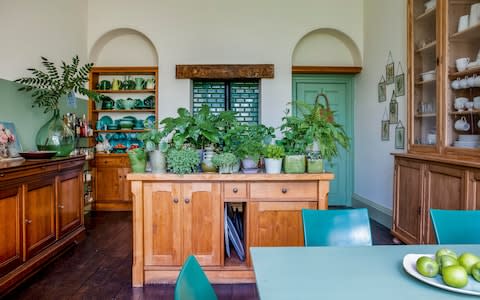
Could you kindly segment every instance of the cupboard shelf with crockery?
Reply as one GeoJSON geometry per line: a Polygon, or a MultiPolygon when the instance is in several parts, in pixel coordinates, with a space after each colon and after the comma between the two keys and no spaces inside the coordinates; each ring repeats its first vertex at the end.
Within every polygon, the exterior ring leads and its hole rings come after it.
{"type": "Polygon", "coordinates": [[[480,40],[480,23],[476,25],[472,26],[465,30],[458,32],[454,33],[449,37],[449,41],[465,41],[470,42],[473,40],[480,40]]]}
{"type": "Polygon", "coordinates": [[[114,94],[112,93],[121,94],[127,93],[125,94],[147,93],[155,93],[156,91],[156,89],[151,89],[133,90],[114,90],[108,89],[110,90],[94,90],[95,92],[100,93],[109,93],[114,94]]]}
{"type": "Polygon", "coordinates": [[[476,114],[480,114],[480,109],[472,109],[474,110],[459,111],[455,111],[449,112],[449,115],[465,115],[476,114]]]}
{"type": "Polygon", "coordinates": [[[420,53],[429,51],[433,51],[435,50],[436,42],[437,41],[433,41],[416,50],[417,53],[420,53]]]}
{"type": "MultiPolygon", "coordinates": [[[[117,143],[126,144],[123,138],[108,139],[108,135],[135,134],[145,132],[149,128],[134,129],[130,128],[107,129],[103,123],[97,128],[97,124],[102,118],[107,117],[114,119],[120,118],[124,115],[144,120],[152,116],[154,120],[158,114],[158,66],[141,66],[137,67],[93,67],[89,76],[89,88],[104,96],[103,101],[109,101],[109,105],[95,105],[94,101],[89,101],[89,120],[97,129],[93,131],[95,140],[99,149],[108,144],[110,153],[117,143]],[[130,98],[143,98],[141,99],[131,99],[136,101],[140,100],[145,103],[136,105],[118,104],[120,99],[127,100],[130,98]],[[126,86],[130,89],[121,89],[126,86]],[[105,137],[109,143],[104,142],[105,137]]],[[[117,188],[126,185],[126,180],[117,178],[123,177],[131,170],[127,154],[121,154],[97,152],[93,165],[96,170],[93,176],[95,201],[93,205],[95,210],[131,210],[132,199],[128,188],[117,188]],[[108,182],[114,177],[120,181],[114,184],[108,182]]],[[[125,139],[134,144],[135,138],[125,139]]]]}
{"type": "Polygon", "coordinates": [[[422,81],[424,80],[419,80],[415,82],[415,85],[422,85],[431,84],[436,82],[436,79],[431,79],[433,80],[428,80],[422,81]]]}
{"type": "Polygon", "coordinates": [[[469,69],[468,69],[464,71],[460,72],[453,72],[449,74],[449,78],[453,80],[457,79],[458,77],[462,77],[471,75],[480,74],[480,67],[475,68],[469,69]]]}
{"type": "Polygon", "coordinates": [[[416,17],[415,16],[415,21],[420,21],[428,19],[433,19],[434,22],[435,13],[436,11],[436,7],[429,9],[422,13],[416,17]]]}
{"type": "Polygon", "coordinates": [[[429,118],[436,117],[436,113],[434,112],[432,113],[419,113],[415,114],[415,118],[429,118]]]}

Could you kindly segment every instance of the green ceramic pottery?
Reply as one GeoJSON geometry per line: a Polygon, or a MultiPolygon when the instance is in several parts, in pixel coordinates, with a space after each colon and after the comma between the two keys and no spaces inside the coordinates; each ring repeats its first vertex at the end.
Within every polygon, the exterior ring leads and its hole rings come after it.
{"type": "Polygon", "coordinates": [[[138,148],[127,151],[130,161],[131,168],[133,173],[144,173],[146,168],[147,156],[146,152],[141,148],[138,148]]]}
{"type": "Polygon", "coordinates": [[[323,165],[323,159],[308,159],[307,162],[307,172],[310,173],[323,173],[324,170],[323,165]]]}
{"type": "Polygon", "coordinates": [[[296,174],[304,173],[305,171],[305,155],[287,155],[284,160],[284,169],[285,173],[296,174]]]}

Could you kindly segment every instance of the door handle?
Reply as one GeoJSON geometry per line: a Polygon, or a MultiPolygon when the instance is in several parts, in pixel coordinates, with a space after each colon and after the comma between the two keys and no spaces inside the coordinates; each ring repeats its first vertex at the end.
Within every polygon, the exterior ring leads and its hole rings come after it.
{"type": "Polygon", "coordinates": [[[236,188],[233,188],[233,193],[237,193],[238,192],[238,188],[234,187],[236,188]]]}
{"type": "Polygon", "coordinates": [[[64,207],[65,206],[61,204],[57,206],[59,207],[57,208],[63,209],[64,207]]]}
{"type": "Polygon", "coordinates": [[[190,199],[189,198],[185,198],[184,201],[186,204],[190,203],[190,199]]]}
{"type": "Polygon", "coordinates": [[[25,219],[25,223],[27,224],[31,224],[32,222],[33,221],[29,219],[25,219]]]}
{"type": "Polygon", "coordinates": [[[180,202],[179,201],[177,197],[175,197],[174,199],[173,197],[173,202],[176,203],[180,202]]]}

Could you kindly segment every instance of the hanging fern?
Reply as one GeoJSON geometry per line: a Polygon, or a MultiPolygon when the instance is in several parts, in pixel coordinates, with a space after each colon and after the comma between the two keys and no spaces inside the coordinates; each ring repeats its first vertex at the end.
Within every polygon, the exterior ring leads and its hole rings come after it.
{"type": "Polygon", "coordinates": [[[33,102],[32,107],[44,107],[44,113],[58,109],[60,98],[72,92],[87,96],[98,102],[98,94],[85,88],[85,84],[88,80],[89,73],[93,66],[92,62],[79,67],[79,57],[77,55],[72,58],[72,62],[69,66],[63,60],[59,70],[54,63],[50,61],[45,57],[41,57],[43,66],[45,67],[45,71],[32,68],[26,69],[32,73],[33,77],[23,77],[14,81],[24,85],[18,89],[19,91],[32,92],[33,102]]]}

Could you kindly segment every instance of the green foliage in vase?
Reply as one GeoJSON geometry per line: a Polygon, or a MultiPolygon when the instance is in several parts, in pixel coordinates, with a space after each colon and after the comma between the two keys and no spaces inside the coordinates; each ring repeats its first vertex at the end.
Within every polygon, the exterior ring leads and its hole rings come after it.
{"type": "Polygon", "coordinates": [[[234,165],[239,163],[239,159],[235,156],[235,154],[228,152],[223,152],[225,153],[215,154],[212,158],[212,162],[214,166],[219,167],[229,167],[234,166],[234,165]]]}
{"type": "Polygon", "coordinates": [[[264,149],[263,154],[265,158],[280,159],[284,157],[285,155],[285,151],[283,146],[274,144],[268,144],[264,149]]]}
{"type": "Polygon", "coordinates": [[[286,149],[287,154],[305,154],[307,150],[314,142],[318,143],[320,157],[325,159],[331,162],[333,158],[339,155],[339,150],[338,145],[348,150],[350,140],[345,131],[342,125],[335,122],[332,117],[332,112],[327,112],[326,107],[322,104],[318,102],[314,104],[310,104],[300,101],[294,103],[300,116],[295,116],[289,115],[289,111],[286,112],[286,116],[282,118],[282,124],[280,128],[283,135],[281,143],[286,149]]]}
{"type": "Polygon", "coordinates": [[[33,77],[23,77],[14,81],[24,85],[18,89],[21,91],[32,92],[33,102],[32,107],[39,107],[44,108],[44,113],[58,109],[60,98],[70,93],[78,93],[89,97],[97,102],[99,98],[98,94],[85,88],[85,84],[88,80],[89,73],[94,63],[88,63],[80,67],[78,55],[72,57],[72,64],[67,64],[63,61],[59,68],[45,57],[41,57],[42,63],[46,70],[44,71],[33,68],[26,69],[32,73],[33,77]]]}
{"type": "Polygon", "coordinates": [[[169,150],[170,146],[168,142],[165,140],[166,136],[165,131],[161,129],[154,128],[138,134],[137,138],[142,141],[144,142],[144,146],[146,151],[148,152],[156,150],[160,150],[161,152],[165,153],[169,150]]]}
{"type": "Polygon", "coordinates": [[[194,173],[197,169],[198,164],[199,166],[200,160],[199,156],[196,150],[189,148],[184,149],[170,149],[167,154],[167,164],[169,171],[170,171],[176,174],[185,174],[194,173]]]}

